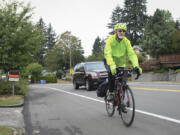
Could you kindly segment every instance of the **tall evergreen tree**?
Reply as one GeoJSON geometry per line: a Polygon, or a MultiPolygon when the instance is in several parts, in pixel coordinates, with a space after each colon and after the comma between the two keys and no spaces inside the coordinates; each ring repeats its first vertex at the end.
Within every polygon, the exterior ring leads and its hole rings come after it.
{"type": "Polygon", "coordinates": [[[47,40],[46,38],[47,42],[47,46],[49,50],[50,49],[54,46],[56,42],[56,37],[57,39],[55,31],[53,29],[51,24],[49,24],[47,30],[47,40]]]}
{"type": "Polygon", "coordinates": [[[41,34],[44,35],[45,38],[42,42],[42,47],[38,54],[35,56],[36,61],[42,65],[44,66],[45,65],[44,61],[44,57],[47,50],[47,28],[45,23],[41,17],[37,23],[37,25],[40,29],[41,27],[41,34]]]}
{"type": "Polygon", "coordinates": [[[180,30],[180,19],[178,20],[176,20],[175,27],[177,30],[180,30]]]}
{"type": "Polygon", "coordinates": [[[142,44],[141,45],[142,49],[152,56],[158,58],[159,55],[161,54],[168,53],[171,49],[171,42],[175,43],[177,40],[177,38],[173,41],[170,40],[175,30],[175,24],[171,14],[169,11],[157,9],[152,17],[151,16],[148,24],[146,27],[145,35],[144,35],[142,44]]]}
{"type": "Polygon", "coordinates": [[[100,53],[103,53],[104,45],[104,44],[101,40],[99,36],[95,39],[95,41],[93,47],[92,54],[93,52],[93,55],[100,53]]]}
{"type": "Polygon", "coordinates": [[[139,45],[140,42],[144,33],[144,26],[145,28],[147,18],[146,13],[146,0],[125,0],[124,5],[124,10],[123,14],[124,14],[123,20],[127,25],[128,30],[127,31],[127,36],[133,45],[139,45]]]}
{"type": "Polygon", "coordinates": [[[92,55],[88,56],[89,57],[85,60],[88,61],[102,61],[104,58],[104,54],[105,40],[100,38],[99,35],[95,40],[93,46],[92,55]]]}
{"type": "Polygon", "coordinates": [[[111,31],[109,34],[112,35],[114,34],[114,26],[118,23],[122,22],[123,20],[122,21],[123,15],[123,10],[124,9],[120,8],[120,6],[115,6],[117,7],[113,10],[111,18],[111,23],[108,23],[107,27],[112,30],[111,31]]]}
{"type": "Polygon", "coordinates": [[[42,34],[46,35],[47,31],[46,33],[47,29],[46,24],[45,23],[43,19],[44,18],[40,18],[38,22],[37,21],[37,26],[41,27],[42,31],[42,34]]]}

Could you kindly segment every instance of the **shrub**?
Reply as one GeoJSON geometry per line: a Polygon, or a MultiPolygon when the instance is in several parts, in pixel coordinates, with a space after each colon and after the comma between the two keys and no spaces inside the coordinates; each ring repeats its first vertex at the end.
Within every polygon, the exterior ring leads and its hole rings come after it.
{"type": "Polygon", "coordinates": [[[12,83],[10,82],[0,82],[0,93],[1,95],[10,94],[12,93],[12,83]]]}
{"type": "Polygon", "coordinates": [[[41,73],[43,69],[43,68],[40,64],[36,63],[31,63],[33,64],[29,64],[26,68],[26,73],[24,74],[28,75],[32,75],[32,77],[34,81],[34,82],[38,81],[38,79],[41,75],[41,73]]]}
{"type": "Polygon", "coordinates": [[[61,79],[64,74],[63,71],[57,71],[56,73],[56,77],[59,79],[61,79]]]}
{"type": "MultiPolygon", "coordinates": [[[[21,81],[15,82],[15,88],[14,86],[15,90],[15,94],[22,95],[26,96],[24,95],[26,95],[28,90],[27,86],[27,82],[23,80],[19,80],[21,81]]],[[[10,81],[6,82],[0,82],[0,94],[3,95],[8,95],[12,94],[12,82],[8,82],[10,81]]]]}
{"type": "Polygon", "coordinates": [[[178,70],[175,70],[175,73],[180,73],[180,69],[176,69],[178,70]]]}
{"type": "Polygon", "coordinates": [[[162,68],[158,70],[155,70],[152,72],[157,73],[163,73],[168,71],[168,68],[162,67],[164,68],[162,68]]]}
{"type": "Polygon", "coordinates": [[[40,77],[40,80],[45,80],[47,84],[48,83],[57,83],[57,79],[56,75],[52,74],[50,74],[40,77]]]}

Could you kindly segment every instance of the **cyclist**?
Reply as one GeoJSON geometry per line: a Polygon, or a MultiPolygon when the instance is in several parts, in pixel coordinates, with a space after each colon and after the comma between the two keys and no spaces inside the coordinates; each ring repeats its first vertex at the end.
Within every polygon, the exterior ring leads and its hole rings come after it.
{"type": "Polygon", "coordinates": [[[106,67],[108,68],[109,76],[109,93],[107,99],[108,100],[112,100],[113,98],[113,92],[115,80],[115,78],[114,76],[116,72],[116,67],[120,67],[124,68],[126,65],[126,56],[128,56],[131,62],[134,69],[139,75],[142,74],[142,70],[139,65],[137,56],[136,55],[132,47],[130,42],[125,36],[127,29],[126,25],[121,23],[117,23],[114,28],[114,32],[115,34],[111,36],[107,39],[104,51],[105,63],[106,67]]]}

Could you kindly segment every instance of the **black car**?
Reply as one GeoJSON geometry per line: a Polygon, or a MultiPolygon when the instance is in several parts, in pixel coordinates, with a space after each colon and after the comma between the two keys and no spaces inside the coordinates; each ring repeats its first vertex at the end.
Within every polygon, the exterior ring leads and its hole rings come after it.
{"type": "Polygon", "coordinates": [[[78,89],[80,85],[81,86],[85,86],[87,90],[90,90],[94,88],[97,88],[99,84],[103,82],[108,76],[108,74],[104,64],[104,62],[98,61],[96,62],[86,62],[77,64],[74,68],[73,79],[73,83],[74,89],[78,89]]]}

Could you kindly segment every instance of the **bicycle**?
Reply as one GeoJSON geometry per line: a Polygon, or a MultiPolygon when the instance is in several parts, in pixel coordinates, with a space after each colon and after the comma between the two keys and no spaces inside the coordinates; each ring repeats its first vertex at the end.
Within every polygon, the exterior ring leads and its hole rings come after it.
{"type": "MultiPolygon", "coordinates": [[[[106,110],[109,117],[111,117],[113,116],[115,111],[115,107],[119,107],[116,109],[119,111],[119,115],[120,115],[124,125],[127,127],[131,126],[134,120],[135,114],[135,102],[132,90],[130,88],[127,83],[128,79],[131,75],[132,70],[130,69],[121,68],[117,68],[117,72],[115,76],[115,82],[114,97],[112,101],[108,101],[107,99],[108,93],[109,95],[109,91],[108,89],[104,98],[106,106],[106,110]]],[[[141,74],[137,74],[137,75],[135,79],[138,79],[140,75],[141,74]]]]}

